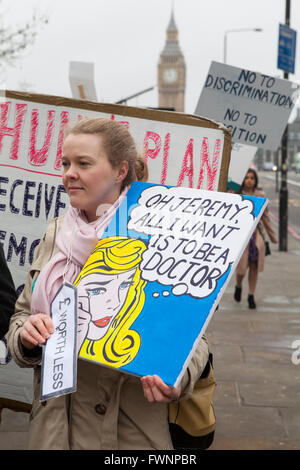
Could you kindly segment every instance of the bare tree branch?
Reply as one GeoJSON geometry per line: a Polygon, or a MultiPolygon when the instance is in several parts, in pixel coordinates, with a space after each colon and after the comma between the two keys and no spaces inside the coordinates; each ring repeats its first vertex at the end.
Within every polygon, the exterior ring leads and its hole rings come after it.
{"type": "MultiPolygon", "coordinates": [[[[29,46],[33,44],[40,29],[40,28],[48,23],[48,18],[44,15],[38,16],[35,12],[32,16],[31,20],[27,21],[24,25],[19,25],[14,29],[5,25],[3,19],[4,14],[0,11],[0,68],[6,64],[13,65],[15,61],[21,58],[24,52],[29,46]]],[[[3,2],[0,0],[0,6],[3,2]]]]}

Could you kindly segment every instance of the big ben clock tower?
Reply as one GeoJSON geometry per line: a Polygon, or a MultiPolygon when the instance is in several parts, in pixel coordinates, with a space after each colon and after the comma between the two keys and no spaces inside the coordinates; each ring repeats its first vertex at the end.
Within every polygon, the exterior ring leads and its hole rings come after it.
{"type": "Polygon", "coordinates": [[[158,79],[159,101],[159,108],[173,108],[178,112],[184,112],[185,77],[186,73],[186,67],[183,55],[180,49],[178,38],[178,31],[175,23],[173,11],[172,11],[167,33],[166,42],[163,51],[161,52],[158,67],[158,79]]]}

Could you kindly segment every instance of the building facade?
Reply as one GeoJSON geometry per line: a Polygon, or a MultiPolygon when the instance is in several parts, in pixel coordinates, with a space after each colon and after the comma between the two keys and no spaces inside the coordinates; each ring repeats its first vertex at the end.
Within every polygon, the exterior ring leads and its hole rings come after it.
{"type": "Polygon", "coordinates": [[[185,89],[186,83],[186,67],[184,57],[179,46],[178,33],[174,18],[174,14],[172,10],[170,21],[167,30],[165,45],[160,55],[158,66],[158,76],[157,80],[158,86],[158,94],[159,108],[172,109],[178,112],[184,112],[185,89]]]}

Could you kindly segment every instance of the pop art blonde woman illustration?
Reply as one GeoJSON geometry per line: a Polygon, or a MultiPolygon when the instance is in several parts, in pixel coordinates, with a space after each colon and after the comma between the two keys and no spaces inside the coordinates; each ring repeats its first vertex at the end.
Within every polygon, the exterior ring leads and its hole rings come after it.
{"type": "Polygon", "coordinates": [[[142,259],[142,254],[147,247],[141,240],[115,236],[100,240],[74,284],[78,290],[78,349],[80,357],[99,362],[117,368],[125,365],[132,361],[138,352],[140,345],[140,336],[131,326],[143,308],[145,300],[144,288],[147,283],[141,277],[139,266],[142,259]]]}

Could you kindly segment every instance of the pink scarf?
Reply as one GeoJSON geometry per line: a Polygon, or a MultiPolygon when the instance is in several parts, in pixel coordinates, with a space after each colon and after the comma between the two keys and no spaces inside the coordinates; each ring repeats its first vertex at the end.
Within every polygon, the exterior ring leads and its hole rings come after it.
{"type": "Polygon", "coordinates": [[[63,281],[74,282],[89,256],[92,252],[127,193],[128,188],[125,188],[121,195],[102,217],[99,217],[95,222],[88,223],[84,215],[81,211],[70,206],[63,220],[61,229],[58,234],[56,240],[56,244],[59,248],[59,252],[51,258],[49,262],[43,268],[38,277],[32,294],[31,309],[32,314],[37,313],[41,313],[50,314],[50,304],[58,290],[61,286],[63,281]]]}

